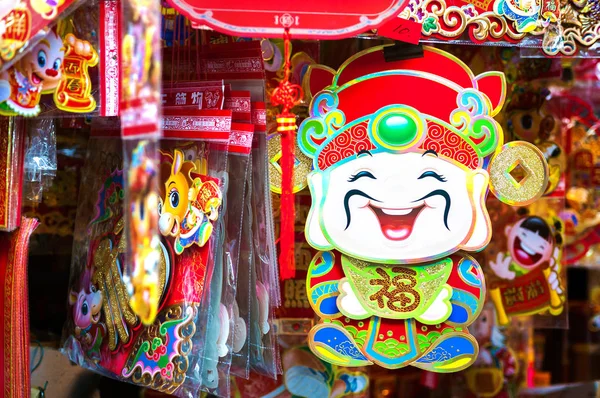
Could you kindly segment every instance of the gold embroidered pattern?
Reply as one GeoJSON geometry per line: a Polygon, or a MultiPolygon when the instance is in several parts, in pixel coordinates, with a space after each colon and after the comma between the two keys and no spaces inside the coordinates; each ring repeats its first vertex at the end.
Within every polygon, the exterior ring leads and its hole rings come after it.
{"type": "MultiPolygon", "coordinates": [[[[121,238],[117,246],[113,248],[113,244],[111,240],[107,238],[100,242],[100,243],[93,256],[93,263],[95,270],[92,280],[94,284],[98,285],[103,294],[103,311],[105,316],[109,339],[109,348],[112,350],[116,349],[117,343],[117,334],[120,341],[127,343],[130,338],[129,330],[125,326],[122,321],[123,318],[127,324],[131,326],[136,324],[137,318],[129,306],[129,297],[127,293],[126,288],[121,278],[120,265],[119,266],[118,256],[126,251],[126,243],[124,238],[121,238]]],[[[116,232],[118,235],[122,229],[122,219],[117,223],[116,232]]]]}

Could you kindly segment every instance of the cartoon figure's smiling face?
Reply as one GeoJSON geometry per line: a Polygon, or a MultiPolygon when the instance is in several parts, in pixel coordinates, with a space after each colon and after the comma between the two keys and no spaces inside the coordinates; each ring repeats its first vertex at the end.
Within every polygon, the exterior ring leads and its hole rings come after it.
{"type": "Polygon", "coordinates": [[[57,86],[62,76],[62,63],[64,56],[63,44],[60,38],[52,31],[43,39],[26,55],[21,59],[19,69],[25,76],[33,86],[41,86],[43,91],[52,90],[57,86]]]}
{"type": "Polygon", "coordinates": [[[533,269],[550,260],[553,252],[554,240],[551,233],[550,228],[544,220],[538,217],[529,217],[518,222],[513,226],[506,227],[506,234],[508,238],[508,248],[512,259],[520,266],[527,269],[533,269]]]}
{"type": "Polygon", "coordinates": [[[307,237],[310,243],[323,249],[337,249],[350,256],[366,260],[389,263],[414,263],[442,257],[459,249],[478,250],[489,242],[489,219],[484,206],[484,200],[488,179],[487,172],[480,170],[474,171],[456,164],[439,156],[434,150],[403,153],[361,151],[351,160],[321,172],[313,172],[309,178],[313,199],[313,206],[308,222],[307,237]]]}

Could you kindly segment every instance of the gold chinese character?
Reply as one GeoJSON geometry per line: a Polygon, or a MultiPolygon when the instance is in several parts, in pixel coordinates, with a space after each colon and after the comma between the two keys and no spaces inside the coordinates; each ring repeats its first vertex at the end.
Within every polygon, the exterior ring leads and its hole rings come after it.
{"type": "Polygon", "coordinates": [[[524,301],[524,298],[523,291],[522,287],[514,288],[516,287],[512,287],[507,289],[506,289],[503,294],[504,294],[504,300],[507,306],[509,307],[524,301]]]}
{"type": "Polygon", "coordinates": [[[531,283],[530,283],[526,286],[527,296],[527,300],[531,300],[536,298],[540,295],[536,286],[533,282],[531,283]]]}
{"type": "Polygon", "coordinates": [[[420,294],[413,288],[417,285],[416,275],[416,271],[411,269],[400,267],[395,267],[391,269],[393,273],[398,274],[392,278],[383,268],[377,268],[376,271],[381,277],[380,279],[374,279],[370,280],[370,284],[376,286],[381,286],[380,290],[370,296],[369,299],[377,301],[379,308],[384,308],[385,304],[391,310],[397,312],[410,312],[417,308],[420,302],[420,294]],[[388,300],[386,304],[384,298],[388,300]]]}
{"type": "Polygon", "coordinates": [[[67,62],[65,66],[65,72],[71,74],[79,74],[80,70],[80,66],[78,63],[74,62],[67,62]]]}
{"type": "Polygon", "coordinates": [[[69,91],[76,92],[80,90],[81,88],[81,82],[79,79],[71,78],[69,79],[68,80],[67,87],[69,91]]]}

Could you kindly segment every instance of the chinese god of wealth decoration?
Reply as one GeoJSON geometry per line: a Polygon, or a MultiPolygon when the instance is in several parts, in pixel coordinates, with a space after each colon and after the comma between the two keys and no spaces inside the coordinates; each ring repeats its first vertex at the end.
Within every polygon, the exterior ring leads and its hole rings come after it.
{"type": "MultiPolygon", "coordinates": [[[[340,366],[362,366],[375,364],[388,368],[399,368],[409,365],[435,372],[455,372],[470,366],[478,356],[478,344],[467,328],[481,312],[485,297],[485,281],[481,266],[465,252],[482,250],[491,240],[491,225],[485,201],[491,179],[488,169],[499,155],[503,140],[502,127],[492,118],[501,110],[505,97],[505,76],[500,72],[488,72],[477,76],[460,60],[438,49],[425,47],[423,58],[388,62],[384,60],[383,47],[374,47],[349,59],[337,71],[321,66],[311,67],[305,85],[313,95],[309,117],[299,126],[298,141],[301,150],[313,160],[313,170],[308,177],[312,203],[305,230],[308,243],[319,251],[311,262],[307,277],[307,292],[310,304],[321,320],[309,333],[309,346],[319,358],[340,366]]],[[[501,181],[517,163],[528,173],[537,170],[547,174],[527,148],[513,154],[513,160],[496,180],[501,181]]],[[[526,196],[519,185],[504,189],[501,182],[494,191],[501,195],[508,189],[513,205],[526,196]]]]}

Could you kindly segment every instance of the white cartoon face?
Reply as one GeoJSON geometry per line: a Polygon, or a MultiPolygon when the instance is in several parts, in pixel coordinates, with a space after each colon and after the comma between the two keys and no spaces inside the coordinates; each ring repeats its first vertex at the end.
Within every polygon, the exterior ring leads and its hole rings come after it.
{"type": "Polygon", "coordinates": [[[337,249],[350,256],[366,260],[389,263],[414,263],[442,257],[459,249],[478,250],[488,244],[490,233],[489,218],[483,202],[488,180],[487,171],[465,169],[439,157],[435,152],[395,154],[386,152],[373,154],[365,150],[352,160],[321,172],[314,172],[309,177],[313,200],[313,207],[308,221],[307,238],[310,243],[322,250],[337,249]]]}
{"type": "Polygon", "coordinates": [[[512,227],[507,227],[505,231],[508,239],[508,248],[512,259],[520,266],[527,269],[533,269],[550,260],[553,253],[554,240],[550,232],[550,228],[544,220],[538,217],[529,217],[518,222],[512,227]]]}

